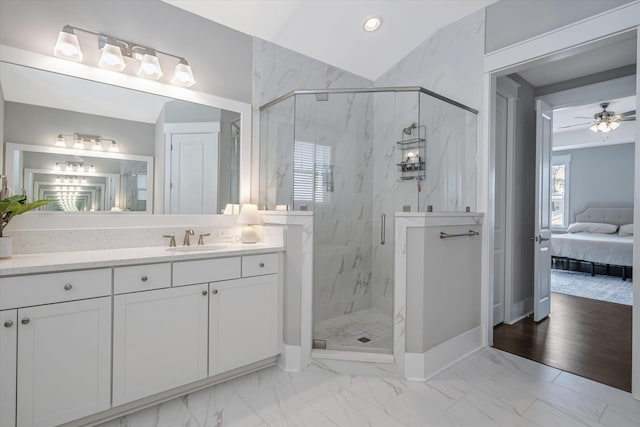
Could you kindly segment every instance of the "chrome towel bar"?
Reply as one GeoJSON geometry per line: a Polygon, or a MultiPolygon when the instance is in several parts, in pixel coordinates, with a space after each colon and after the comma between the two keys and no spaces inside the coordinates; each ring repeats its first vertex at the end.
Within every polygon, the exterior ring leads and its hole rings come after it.
{"type": "Polygon", "coordinates": [[[452,238],[457,237],[469,237],[478,236],[480,233],[476,231],[470,230],[466,233],[456,234],[449,234],[444,232],[440,232],[440,239],[452,238]]]}

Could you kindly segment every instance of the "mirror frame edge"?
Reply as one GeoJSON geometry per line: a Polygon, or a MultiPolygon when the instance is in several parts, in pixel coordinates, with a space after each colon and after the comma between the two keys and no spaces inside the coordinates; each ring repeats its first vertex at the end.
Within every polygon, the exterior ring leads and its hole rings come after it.
{"type": "MultiPolygon", "coordinates": [[[[118,73],[82,63],[78,63],[0,44],[0,62],[5,62],[27,67],[97,82],[172,98],[235,112],[240,114],[241,133],[240,138],[240,184],[239,193],[240,203],[249,203],[252,199],[253,176],[252,169],[252,105],[247,103],[185,88],[171,85],[126,74],[118,73]]],[[[5,159],[0,154],[0,161],[4,164],[5,159]]],[[[155,168],[159,165],[154,156],[154,162],[155,168]]]]}

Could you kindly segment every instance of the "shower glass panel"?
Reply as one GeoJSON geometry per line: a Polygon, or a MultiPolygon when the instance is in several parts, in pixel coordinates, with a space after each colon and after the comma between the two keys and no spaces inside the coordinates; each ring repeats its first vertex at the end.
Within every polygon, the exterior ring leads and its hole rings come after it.
{"type": "Polygon", "coordinates": [[[301,91],[288,95],[261,108],[260,163],[260,205],[272,210],[278,205],[286,205],[288,209],[314,211],[313,339],[315,348],[392,354],[394,219],[396,212],[439,211],[464,211],[467,206],[473,210],[476,206],[476,112],[421,88],[407,88],[301,91]]]}

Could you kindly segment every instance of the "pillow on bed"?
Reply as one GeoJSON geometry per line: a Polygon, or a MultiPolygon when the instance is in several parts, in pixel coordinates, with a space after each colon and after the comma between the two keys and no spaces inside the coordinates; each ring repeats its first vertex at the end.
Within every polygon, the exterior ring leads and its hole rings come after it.
{"type": "Polygon", "coordinates": [[[598,233],[602,233],[606,234],[615,233],[619,227],[617,225],[604,223],[578,222],[569,225],[568,230],[569,233],[585,232],[598,233]]]}
{"type": "Polygon", "coordinates": [[[618,234],[621,236],[632,235],[634,234],[633,227],[633,223],[629,224],[622,225],[620,226],[618,234]]]}

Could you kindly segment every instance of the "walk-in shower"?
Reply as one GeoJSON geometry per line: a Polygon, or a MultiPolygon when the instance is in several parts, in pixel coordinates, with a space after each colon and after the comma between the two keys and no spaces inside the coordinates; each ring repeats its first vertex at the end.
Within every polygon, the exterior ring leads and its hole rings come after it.
{"type": "Polygon", "coordinates": [[[394,212],[460,211],[476,209],[476,111],[456,102],[419,87],[306,90],[292,92],[261,107],[260,126],[260,205],[272,209],[308,210],[314,213],[313,339],[315,348],[382,353],[392,353],[392,336],[394,233],[394,212]]]}

